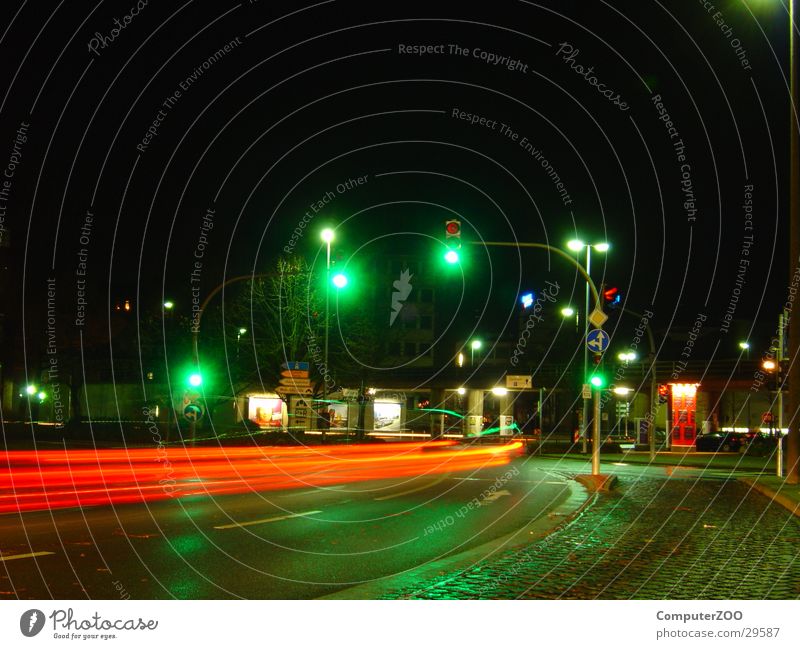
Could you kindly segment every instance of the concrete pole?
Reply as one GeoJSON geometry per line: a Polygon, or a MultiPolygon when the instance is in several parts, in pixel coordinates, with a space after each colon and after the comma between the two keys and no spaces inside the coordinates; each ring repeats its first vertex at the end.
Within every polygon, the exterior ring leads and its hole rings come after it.
{"type": "MultiPolygon", "coordinates": [[[[584,328],[582,345],[584,357],[583,370],[582,385],[586,383],[588,379],[588,356],[589,352],[586,343],[586,339],[589,329],[588,315],[589,307],[589,284],[587,283],[585,289],[584,322],[584,328]]],[[[589,416],[589,400],[584,398],[583,403],[582,425],[581,428],[582,452],[584,455],[587,451],[588,426],[589,416]]],[[[586,244],[586,272],[589,276],[591,272],[591,245],[586,244]]]]}
{"type": "Polygon", "coordinates": [[[600,398],[601,390],[595,390],[594,395],[593,437],[592,458],[592,475],[600,475],[600,450],[601,440],[600,429],[601,417],[600,398]]]}
{"type": "Polygon", "coordinates": [[[467,393],[467,426],[466,433],[470,436],[478,436],[482,433],[483,406],[484,394],[483,390],[473,389],[469,389],[467,393]]]}
{"type": "MultiPolygon", "coordinates": [[[[790,0],[790,64],[789,68],[791,97],[790,116],[790,195],[789,214],[790,240],[790,284],[800,262],[800,159],[799,161],[797,108],[798,96],[797,86],[795,16],[795,0],[790,0]]],[[[800,484],[800,421],[797,416],[800,411],[800,361],[797,357],[800,346],[800,313],[792,313],[789,320],[788,371],[789,411],[790,415],[786,459],[786,481],[790,484],[800,484]]]]}

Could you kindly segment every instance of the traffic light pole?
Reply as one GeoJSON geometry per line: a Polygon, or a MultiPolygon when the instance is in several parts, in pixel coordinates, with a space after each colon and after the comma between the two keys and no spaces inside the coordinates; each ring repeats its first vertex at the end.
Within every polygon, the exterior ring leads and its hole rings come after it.
{"type": "Polygon", "coordinates": [[[592,448],[592,475],[600,475],[600,454],[601,436],[600,432],[601,416],[601,401],[600,396],[601,390],[598,389],[593,391],[594,405],[593,428],[592,437],[593,441],[592,448]]]}
{"type": "MultiPolygon", "coordinates": [[[[556,254],[576,268],[586,282],[585,321],[584,339],[582,343],[584,348],[584,372],[582,384],[585,384],[588,371],[588,349],[585,338],[588,331],[588,313],[590,292],[596,308],[600,308],[600,298],[596,287],[589,274],[590,254],[587,247],[587,268],[582,267],[576,259],[559,248],[546,244],[526,242],[498,242],[470,241],[469,243],[476,246],[526,248],[542,249],[556,254]]],[[[583,419],[581,423],[582,433],[582,452],[587,453],[586,442],[588,430],[589,399],[583,399],[583,419]]],[[[596,445],[593,451],[593,465],[594,463],[594,452],[598,452],[596,445]]],[[[599,454],[598,456],[598,473],[599,471],[599,454]]]]}

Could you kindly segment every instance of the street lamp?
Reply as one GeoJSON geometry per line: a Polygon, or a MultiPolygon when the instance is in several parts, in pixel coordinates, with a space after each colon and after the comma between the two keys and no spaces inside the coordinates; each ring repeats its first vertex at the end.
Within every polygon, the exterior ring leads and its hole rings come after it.
{"type": "Polygon", "coordinates": [[[745,341],[741,341],[743,342],[739,342],[738,347],[746,353],[746,359],[749,360],[749,354],[750,346],[749,342],[745,341]]]}
{"type": "Polygon", "coordinates": [[[572,317],[572,316],[576,314],[574,309],[570,307],[565,307],[560,310],[562,316],[566,318],[572,317]]]}
{"type": "Polygon", "coordinates": [[[471,356],[471,366],[474,366],[474,357],[475,351],[481,349],[482,343],[479,339],[475,339],[470,342],[471,356]]]}
{"type": "MultiPolygon", "coordinates": [[[[325,309],[324,332],[324,366],[326,375],[329,371],[328,366],[329,338],[329,319],[330,297],[330,290],[331,278],[330,274],[331,262],[331,243],[335,236],[333,228],[325,228],[320,233],[322,241],[326,244],[326,271],[325,294],[325,309]]],[[[323,380],[323,403],[327,405],[327,380],[323,380]]],[[[326,432],[323,425],[322,436],[324,442],[326,432]]]]}
{"type": "MultiPolygon", "coordinates": [[[[577,254],[585,248],[586,252],[586,263],[585,268],[587,276],[591,273],[591,250],[593,248],[599,252],[606,253],[610,248],[610,244],[606,242],[599,242],[592,244],[586,244],[582,241],[578,239],[574,239],[567,242],[567,248],[577,254]]],[[[583,403],[582,440],[582,452],[586,453],[586,447],[587,427],[589,415],[589,399],[584,398],[583,403]]],[[[588,335],[589,327],[588,315],[589,311],[590,291],[589,284],[587,281],[585,292],[584,329],[584,338],[588,335]]],[[[587,376],[589,363],[588,348],[584,342],[583,348],[584,354],[584,360],[583,377],[587,376]]]]}
{"type": "Polygon", "coordinates": [[[163,308],[166,310],[172,310],[174,307],[174,302],[168,300],[163,303],[163,308]]]}
{"type": "Polygon", "coordinates": [[[618,354],[618,359],[626,363],[634,361],[638,358],[635,352],[629,352],[622,352],[618,354]]]}
{"type": "Polygon", "coordinates": [[[27,385],[25,389],[26,394],[33,396],[37,391],[37,389],[35,385],[27,385]]]}

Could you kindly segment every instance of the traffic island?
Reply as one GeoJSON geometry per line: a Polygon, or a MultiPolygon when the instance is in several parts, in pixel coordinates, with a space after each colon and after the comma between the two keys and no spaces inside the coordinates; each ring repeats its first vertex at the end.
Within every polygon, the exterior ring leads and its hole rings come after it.
{"type": "Polygon", "coordinates": [[[591,493],[607,493],[612,491],[615,487],[618,481],[616,476],[605,474],[591,475],[593,474],[583,474],[575,476],[575,480],[585,487],[591,493]]]}

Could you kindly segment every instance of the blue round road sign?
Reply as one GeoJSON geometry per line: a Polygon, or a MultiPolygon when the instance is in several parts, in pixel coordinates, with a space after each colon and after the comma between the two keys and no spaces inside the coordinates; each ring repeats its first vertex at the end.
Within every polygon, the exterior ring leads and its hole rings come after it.
{"type": "Polygon", "coordinates": [[[609,345],[610,337],[603,329],[596,329],[588,332],[586,339],[586,344],[589,350],[598,353],[605,351],[609,345]]]}

